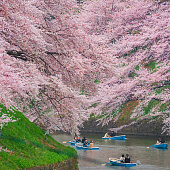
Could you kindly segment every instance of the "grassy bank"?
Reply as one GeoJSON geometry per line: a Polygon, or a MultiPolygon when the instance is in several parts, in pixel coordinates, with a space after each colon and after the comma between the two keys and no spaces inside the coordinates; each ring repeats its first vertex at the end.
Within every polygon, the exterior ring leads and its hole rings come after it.
{"type": "Polygon", "coordinates": [[[15,117],[19,119],[18,121],[9,123],[6,127],[3,127],[2,132],[2,134],[0,140],[0,147],[2,148],[0,152],[0,169],[6,170],[9,169],[22,169],[37,166],[43,166],[63,161],[71,158],[77,155],[76,151],[73,148],[64,146],[56,141],[51,137],[48,134],[46,139],[45,136],[45,132],[34,124],[29,121],[22,113],[16,110],[6,110],[6,108],[2,105],[0,105],[1,113],[13,114],[15,117]]]}

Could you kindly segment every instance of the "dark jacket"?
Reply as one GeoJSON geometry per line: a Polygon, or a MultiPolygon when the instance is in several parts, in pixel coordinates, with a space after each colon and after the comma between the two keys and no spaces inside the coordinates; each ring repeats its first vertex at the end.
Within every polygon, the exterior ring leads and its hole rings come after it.
{"type": "Polygon", "coordinates": [[[76,142],[81,142],[81,139],[77,139],[76,142]]]}
{"type": "Polygon", "coordinates": [[[129,157],[125,157],[125,163],[130,163],[130,158],[129,157]]]}
{"type": "Polygon", "coordinates": [[[87,147],[88,142],[85,141],[83,144],[83,147],[87,147]]]}
{"type": "Polygon", "coordinates": [[[86,139],[85,136],[82,140],[82,143],[84,143],[86,139]]]}

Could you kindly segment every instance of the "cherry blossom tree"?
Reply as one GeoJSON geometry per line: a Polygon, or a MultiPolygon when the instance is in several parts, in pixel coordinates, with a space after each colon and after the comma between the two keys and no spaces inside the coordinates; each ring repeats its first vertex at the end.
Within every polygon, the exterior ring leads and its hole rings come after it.
{"type": "MultiPolygon", "coordinates": [[[[169,2],[164,2],[144,0],[119,0],[115,1],[111,0],[87,0],[83,1],[67,0],[24,0],[1,0],[0,5],[0,88],[1,92],[0,97],[0,102],[9,107],[13,105],[21,111],[33,122],[41,126],[50,129],[60,129],[64,131],[68,131],[73,134],[78,133],[78,127],[82,126],[83,121],[87,120],[91,113],[95,113],[96,116],[101,115],[101,123],[106,124],[113,119],[116,121],[120,115],[119,111],[122,104],[130,100],[138,100],[139,103],[130,118],[145,116],[143,112],[143,107],[147,105],[152,99],[160,102],[150,110],[151,115],[163,115],[165,124],[169,123],[168,113],[163,112],[159,109],[163,104],[168,105],[169,99],[169,58],[168,30],[169,26],[169,2]]],[[[166,131],[167,127],[162,131],[166,131]]]]}

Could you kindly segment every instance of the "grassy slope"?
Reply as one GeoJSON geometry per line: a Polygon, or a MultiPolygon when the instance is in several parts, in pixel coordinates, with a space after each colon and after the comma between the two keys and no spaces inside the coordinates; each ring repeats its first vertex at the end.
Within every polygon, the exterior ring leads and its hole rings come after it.
{"type": "MultiPolygon", "coordinates": [[[[0,165],[1,169],[5,170],[8,169],[23,169],[28,167],[48,165],[54,163],[55,163],[71,158],[77,154],[75,150],[73,148],[64,146],[56,141],[51,137],[47,134],[47,139],[45,139],[45,132],[34,124],[29,121],[21,112],[14,110],[12,111],[8,111],[8,114],[14,114],[14,116],[19,118],[19,120],[18,121],[9,123],[7,126],[2,129],[2,135],[0,141],[0,147],[1,145],[4,149],[6,148],[10,150],[11,152],[0,151],[0,165]]],[[[7,112],[6,108],[2,105],[0,105],[0,108],[2,108],[1,112],[7,112]]]]}

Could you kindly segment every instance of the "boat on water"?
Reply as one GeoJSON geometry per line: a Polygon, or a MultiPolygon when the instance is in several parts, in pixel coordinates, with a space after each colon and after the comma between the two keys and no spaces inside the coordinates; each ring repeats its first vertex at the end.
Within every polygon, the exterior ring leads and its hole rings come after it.
{"type": "Polygon", "coordinates": [[[76,146],[74,145],[81,142],[70,141],[66,143],[69,143],[74,146],[76,146]]]}
{"type": "Polygon", "coordinates": [[[99,147],[94,147],[90,148],[89,146],[85,147],[84,147],[80,145],[76,145],[76,149],[87,150],[99,150],[99,147]]]}
{"type": "Polygon", "coordinates": [[[163,143],[159,144],[154,144],[153,147],[156,148],[163,149],[167,149],[168,145],[167,143],[163,143]]]}
{"type": "MultiPolygon", "coordinates": [[[[71,141],[65,143],[69,143],[73,146],[75,146],[77,144],[81,146],[83,146],[83,143],[79,142],[71,141]]],[[[89,146],[89,143],[86,144],[89,146]]]]}
{"type": "Polygon", "coordinates": [[[106,137],[102,137],[102,139],[107,140],[125,140],[126,135],[120,135],[120,136],[106,137]]]}
{"type": "Polygon", "coordinates": [[[119,160],[120,159],[113,158],[109,158],[110,164],[111,164],[115,166],[120,166],[131,167],[136,166],[136,163],[124,163],[119,160]]]}

